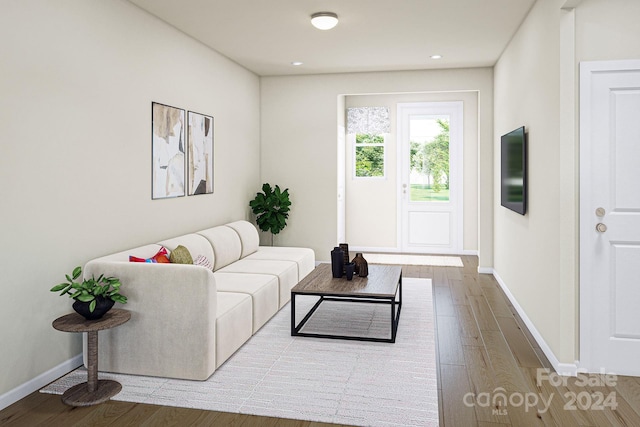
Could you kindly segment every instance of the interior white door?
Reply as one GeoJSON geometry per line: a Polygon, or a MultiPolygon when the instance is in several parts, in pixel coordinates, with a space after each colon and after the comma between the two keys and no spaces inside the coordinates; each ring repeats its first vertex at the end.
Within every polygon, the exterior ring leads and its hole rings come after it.
{"type": "Polygon", "coordinates": [[[605,371],[623,375],[640,375],[640,252],[640,61],[582,62],[580,69],[580,190],[581,194],[580,219],[580,367],[591,372],[605,371]]]}
{"type": "Polygon", "coordinates": [[[398,104],[398,141],[400,165],[398,182],[400,182],[398,210],[400,240],[398,246],[402,252],[425,253],[459,253],[462,249],[462,130],[463,102],[405,103],[398,104]]]}

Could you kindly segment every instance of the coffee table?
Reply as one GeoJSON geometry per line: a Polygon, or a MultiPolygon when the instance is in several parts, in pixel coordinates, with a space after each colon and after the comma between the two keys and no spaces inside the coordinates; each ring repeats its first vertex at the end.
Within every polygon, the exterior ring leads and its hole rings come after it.
{"type": "Polygon", "coordinates": [[[291,290],[291,336],[297,336],[352,340],[395,343],[402,302],[402,270],[400,266],[380,265],[369,265],[369,272],[368,277],[363,278],[354,275],[353,280],[349,281],[344,278],[332,278],[331,264],[323,263],[317,267],[291,290]],[[391,338],[366,337],[302,332],[303,327],[324,301],[388,304],[390,309],[391,338]],[[319,296],[320,298],[299,323],[296,325],[296,296],[319,296]]]}

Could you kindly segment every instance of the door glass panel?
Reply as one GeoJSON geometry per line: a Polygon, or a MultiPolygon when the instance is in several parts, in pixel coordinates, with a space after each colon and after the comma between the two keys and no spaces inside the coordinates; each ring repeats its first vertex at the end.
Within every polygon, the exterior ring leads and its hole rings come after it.
{"type": "Polygon", "coordinates": [[[450,119],[448,115],[411,115],[409,121],[410,157],[410,202],[449,202],[449,168],[450,164],[449,147],[449,127],[450,119]]]}

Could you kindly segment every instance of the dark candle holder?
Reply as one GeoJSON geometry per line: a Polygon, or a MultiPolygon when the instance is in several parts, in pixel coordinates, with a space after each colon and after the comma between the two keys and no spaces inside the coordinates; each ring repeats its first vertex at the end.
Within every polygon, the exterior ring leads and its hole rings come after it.
{"type": "MultiPolygon", "coordinates": [[[[343,252],[344,261],[343,262],[345,267],[350,261],[349,260],[349,248],[347,243],[340,243],[339,246],[340,248],[343,252]]],[[[346,269],[342,272],[345,273],[346,273],[346,269]]]]}

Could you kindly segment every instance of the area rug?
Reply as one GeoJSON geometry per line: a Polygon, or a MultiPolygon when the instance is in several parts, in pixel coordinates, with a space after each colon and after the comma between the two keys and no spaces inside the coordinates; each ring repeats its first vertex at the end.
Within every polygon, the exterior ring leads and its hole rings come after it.
{"type": "Polygon", "coordinates": [[[363,255],[368,262],[374,264],[414,265],[433,266],[463,267],[463,263],[460,257],[456,256],[443,256],[421,255],[389,254],[380,254],[372,253],[363,255]]]}
{"type": "MultiPolygon", "coordinates": [[[[434,328],[431,283],[429,279],[403,278],[403,303],[395,344],[297,337],[290,336],[290,305],[285,306],[260,330],[206,381],[193,381],[104,373],[100,373],[99,378],[119,381],[123,387],[114,400],[323,422],[367,426],[438,426],[438,408],[434,328]]],[[[304,328],[306,332],[315,329],[345,334],[389,336],[390,324],[390,308],[383,304],[339,303],[324,302],[304,328]]],[[[40,391],[47,393],[62,394],[66,389],[86,380],[86,369],[78,368],[40,391]]],[[[302,317],[315,300],[310,297],[296,299],[296,310],[302,317]]]]}

